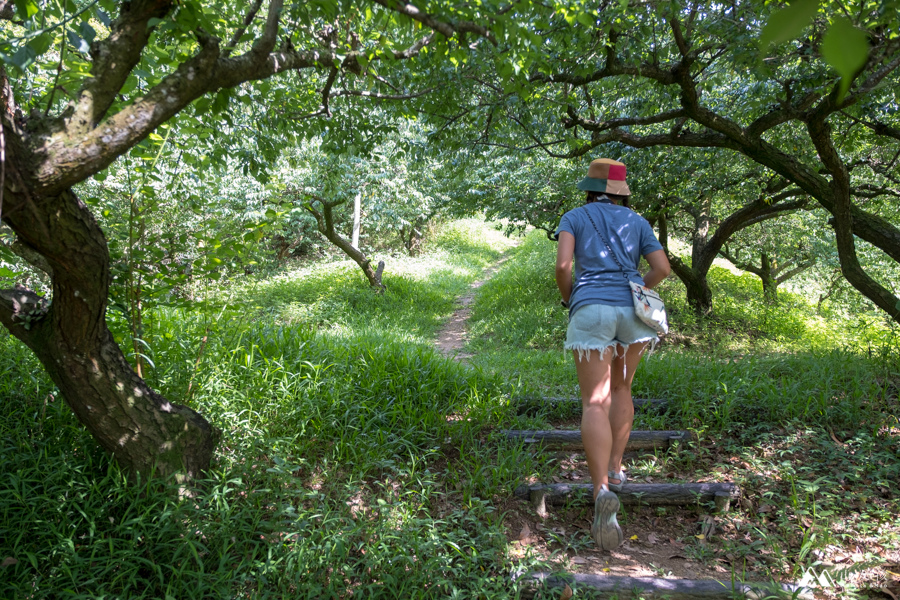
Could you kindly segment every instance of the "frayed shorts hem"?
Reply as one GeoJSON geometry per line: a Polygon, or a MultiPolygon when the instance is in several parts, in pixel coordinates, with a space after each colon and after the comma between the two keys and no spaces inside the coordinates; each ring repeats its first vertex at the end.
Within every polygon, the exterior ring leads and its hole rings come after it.
{"type": "Polygon", "coordinates": [[[648,354],[653,352],[659,341],[659,337],[655,336],[651,336],[644,339],[638,339],[628,344],[618,341],[614,341],[602,347],[599,347],[588,344],[567,343],[563,346],[565,351],[574,351],[577,355],[579,361],[588,360],[591,351],[598,351],[601,357],[608,351],[614,350],[614,357],[619,358],[624,356],[630,346],[634,344],[650,342],[650,349],[648,354]]]}
{"type": "Polygon", "coordinates": [[[631,344],[651,342],[651,353],[660,339],[655,331],[638,319],[632,307],[628,307],[597,304],[589,304],[579,308],[570,316],[564,349],[576,352],[579,360],[585,360],[593,350],[597,350],[602,356],[613,347],[617,357],[622,356],[631,344]]]}

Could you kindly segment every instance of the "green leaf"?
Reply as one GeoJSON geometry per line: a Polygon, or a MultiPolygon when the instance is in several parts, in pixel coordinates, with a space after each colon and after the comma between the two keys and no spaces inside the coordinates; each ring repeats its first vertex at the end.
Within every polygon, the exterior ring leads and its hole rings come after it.
{"type": "Polygon", "coordinates": [[[771,44],[778,44],[798,37],[816,14],[818,7],[818,0],[796,0],[786,8],[773,13],[761,33],[759,42],[762,48],[766,48],[771,44]]]}
{"type": "Polygon", "coordinates": [[[88,53],[90,49],[88,42],[83,39],[73,30],[68,30],[67,34],[69,41],[77,52],[84,53],[88,53]]]}
{"type": "Polygon", "coordinates": [[[36,0],[16,0],[15,3],[20,19],[26,20],[38,13],[39,9],[36,0]]]}
{"type": "Polygon", "coordinates": [[[52,36],[48,34],[43,34],[29,41],[28,44],[35,52],[37,57],[47,52],[52,44],[53,40],[52,36]]]}
{"type": "Polygon", "coordinates": [[[96,36],[96,31],[88,22],[82,22],[79,27],[79,33],[82,38],[89,44],[95,40],[96,36]]]}
{"type": "Polygon", "coordinates": [[[37,55],[34,49],[28,45],[20,47],[16,53],[8,59],[10,63],[17,67],[24,72],[33,62],[37,55]]]}
{"type": "Polygon", "coordinates": [[[847,91],[854,75],[866,62],[869,52],[869,46],[866,33],[856,28],[848,18],[841,16],[836,19],[829,28],[822,42],[820,50],[824,59],[836,69],[841,78],[839,95],[841,99],[847,91]]]}

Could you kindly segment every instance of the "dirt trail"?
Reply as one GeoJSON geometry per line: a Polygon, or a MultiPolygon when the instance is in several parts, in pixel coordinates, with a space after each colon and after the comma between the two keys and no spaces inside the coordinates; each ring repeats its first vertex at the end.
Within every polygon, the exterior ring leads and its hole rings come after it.
{"type": "Polygon", "coordinates": [[[460,361],[465,361],[473,355],[460,352],[468,340],[468,330],[467,323],[471,310],[471,306],[477,290],[496,273],[499,269],[512,255],[508,250],[498,261],[484,271],[479,279],[471,284],[467,293],[458,298],[457,302],[460,306],[451,316],[443,328],[439,331],[436,342],[437,349],[444,354],[460,361]]]}

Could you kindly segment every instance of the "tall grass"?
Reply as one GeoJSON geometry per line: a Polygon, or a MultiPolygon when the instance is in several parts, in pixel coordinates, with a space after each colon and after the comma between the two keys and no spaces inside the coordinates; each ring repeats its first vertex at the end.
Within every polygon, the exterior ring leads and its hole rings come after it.
{"type": "MultiPolygon", "coordinates": [[[[389,260],[385,295],[374,295],[352,265],[333,263],[292,270],[267,280],[234,282],[220,287],[198,311],[163,309],[148,312],[145,339],[152,362],[147,381],[171,400],[190,404],[224,431],[212,468],[190,498],[155,480],[129,482],[77,422],[31,354],[10,336],[0,337],[0,560],[0,598],[178,598],[513,597],[518,592],[510,574],[541,566],[533,556],[511,559],[500,507],[520,482],[550,477],[556,458],[527,452],[504,439],[499,428],[546,428],[562,415],[548,408],[536,415],[518,415],[515,397],[530,394],[575,395],[571,358],[560,350],[566,321],[552,279],[553,245],[533,234],[515,251],[491,229],[469,222],[448,229],[423,258],[389,260]],[[471,367],[448,359],[434,351],[433,338],[459,295],[505,250],[515,255],[477,294],[470,334],[471,367]]],[[[672,408],[665,414],[640,417],[639,427],[690,427],[709,435],[731,433],[728,452],[746,453],[745,443],[771,444],[775,426],[834,428],[857,450],[878,459],[867,465],[828,453],[822,463],[880,485],[895,476],[897,463],[879,430],[897,410],[897,367],[878,340],[887,331],[867,326],[850,334],[834,318],[763,306],[753,300],[753,282],[715,271],[712,279],[721,298],[715,321],[690,319],[672,281],[666,291],[680,343],[663,345],[638,371],[636,394],[668,398],[672,408]]],[[[633,469],[655,474],[666,465],[688,470],[705,460],[702,448],[633,469]]],[[[786,516],[827,506],[834,523],[841,517],[838,493],[809,503],[799,497],[786,516]]],[[[769,465],[799,487],[831,474],[769,465]]],[[[127,329],[112,316],[115,334],[127,343],[127,329]]],[[[796,438],[818,453],[821,449],[798,433],[796,438]]],[[[889,513],[866,513],[880,524],[889,513]]],[[[815,549],[838,539],[822,536],[815,549]]]]}
{"type": "Polygon", "coordinates": [[[409,264],[409,272],[387,276],[388,292],[381,297],[353,282],[356,273],[340,269],[246,287],[240,310],[225,305],[201,314],[161,309],[151,316],[146,338],[154,365],[147,379],[171,400],[188,402],[223,430],[224,437],[207,478],[192,497],[179,499],[173,488],[154,480],[130,484],[72,416],[26,349],[6,335],[2,340],[0,389],[6,392],[0,423],[0,553],[8,565],[0,569],[0,598],[226,598],[457,597],[515,595],[505,537],[489,496],[516,484],[515,474],[476,479],[462,466],[439,472],[447,454],[478,455],[482,428],[505,402],[502,380],[444,358],[425,342],[452,307],[453,294],[462,290],[504,249],[503,240],[486,241],[470,224],[444,234],[453,248],[409,264]],[[302,299],[303,315],[285,301],[302,299]]]}

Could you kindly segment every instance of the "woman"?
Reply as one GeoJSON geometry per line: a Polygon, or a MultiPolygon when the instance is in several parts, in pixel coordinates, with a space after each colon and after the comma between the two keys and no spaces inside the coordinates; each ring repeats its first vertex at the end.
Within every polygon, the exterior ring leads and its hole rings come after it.
{"type": "Polygon", "coordinates": [[[601,549],[612,550],[623,542],[623,534],[616,517],[619,506],[618,492],[627,479],[622,469],[622,456],[632,428],[634,413],[631,388],[636,368],[648,344],[658,341],[657,333],[635,316],[629,280],[653,288],[669,274],[670,266],[665,253],[647,221],[628,208],[629,189],[627,185],[625,164],[609,159],[597,159],[590,164],[587,175],[576,187],[587,192],[586,204],[565,214],[559,224],[556,281],[566,307],[570,310],[565,349],[572,350],[583,403],[581,432],[593,486],[595,507],[592,535],[601,549]],[[651,269],[642,278],[637,268],[642,255],[651,269]],[[575,260],[574,286],[572,275],[573,255],[575,260]]]}

